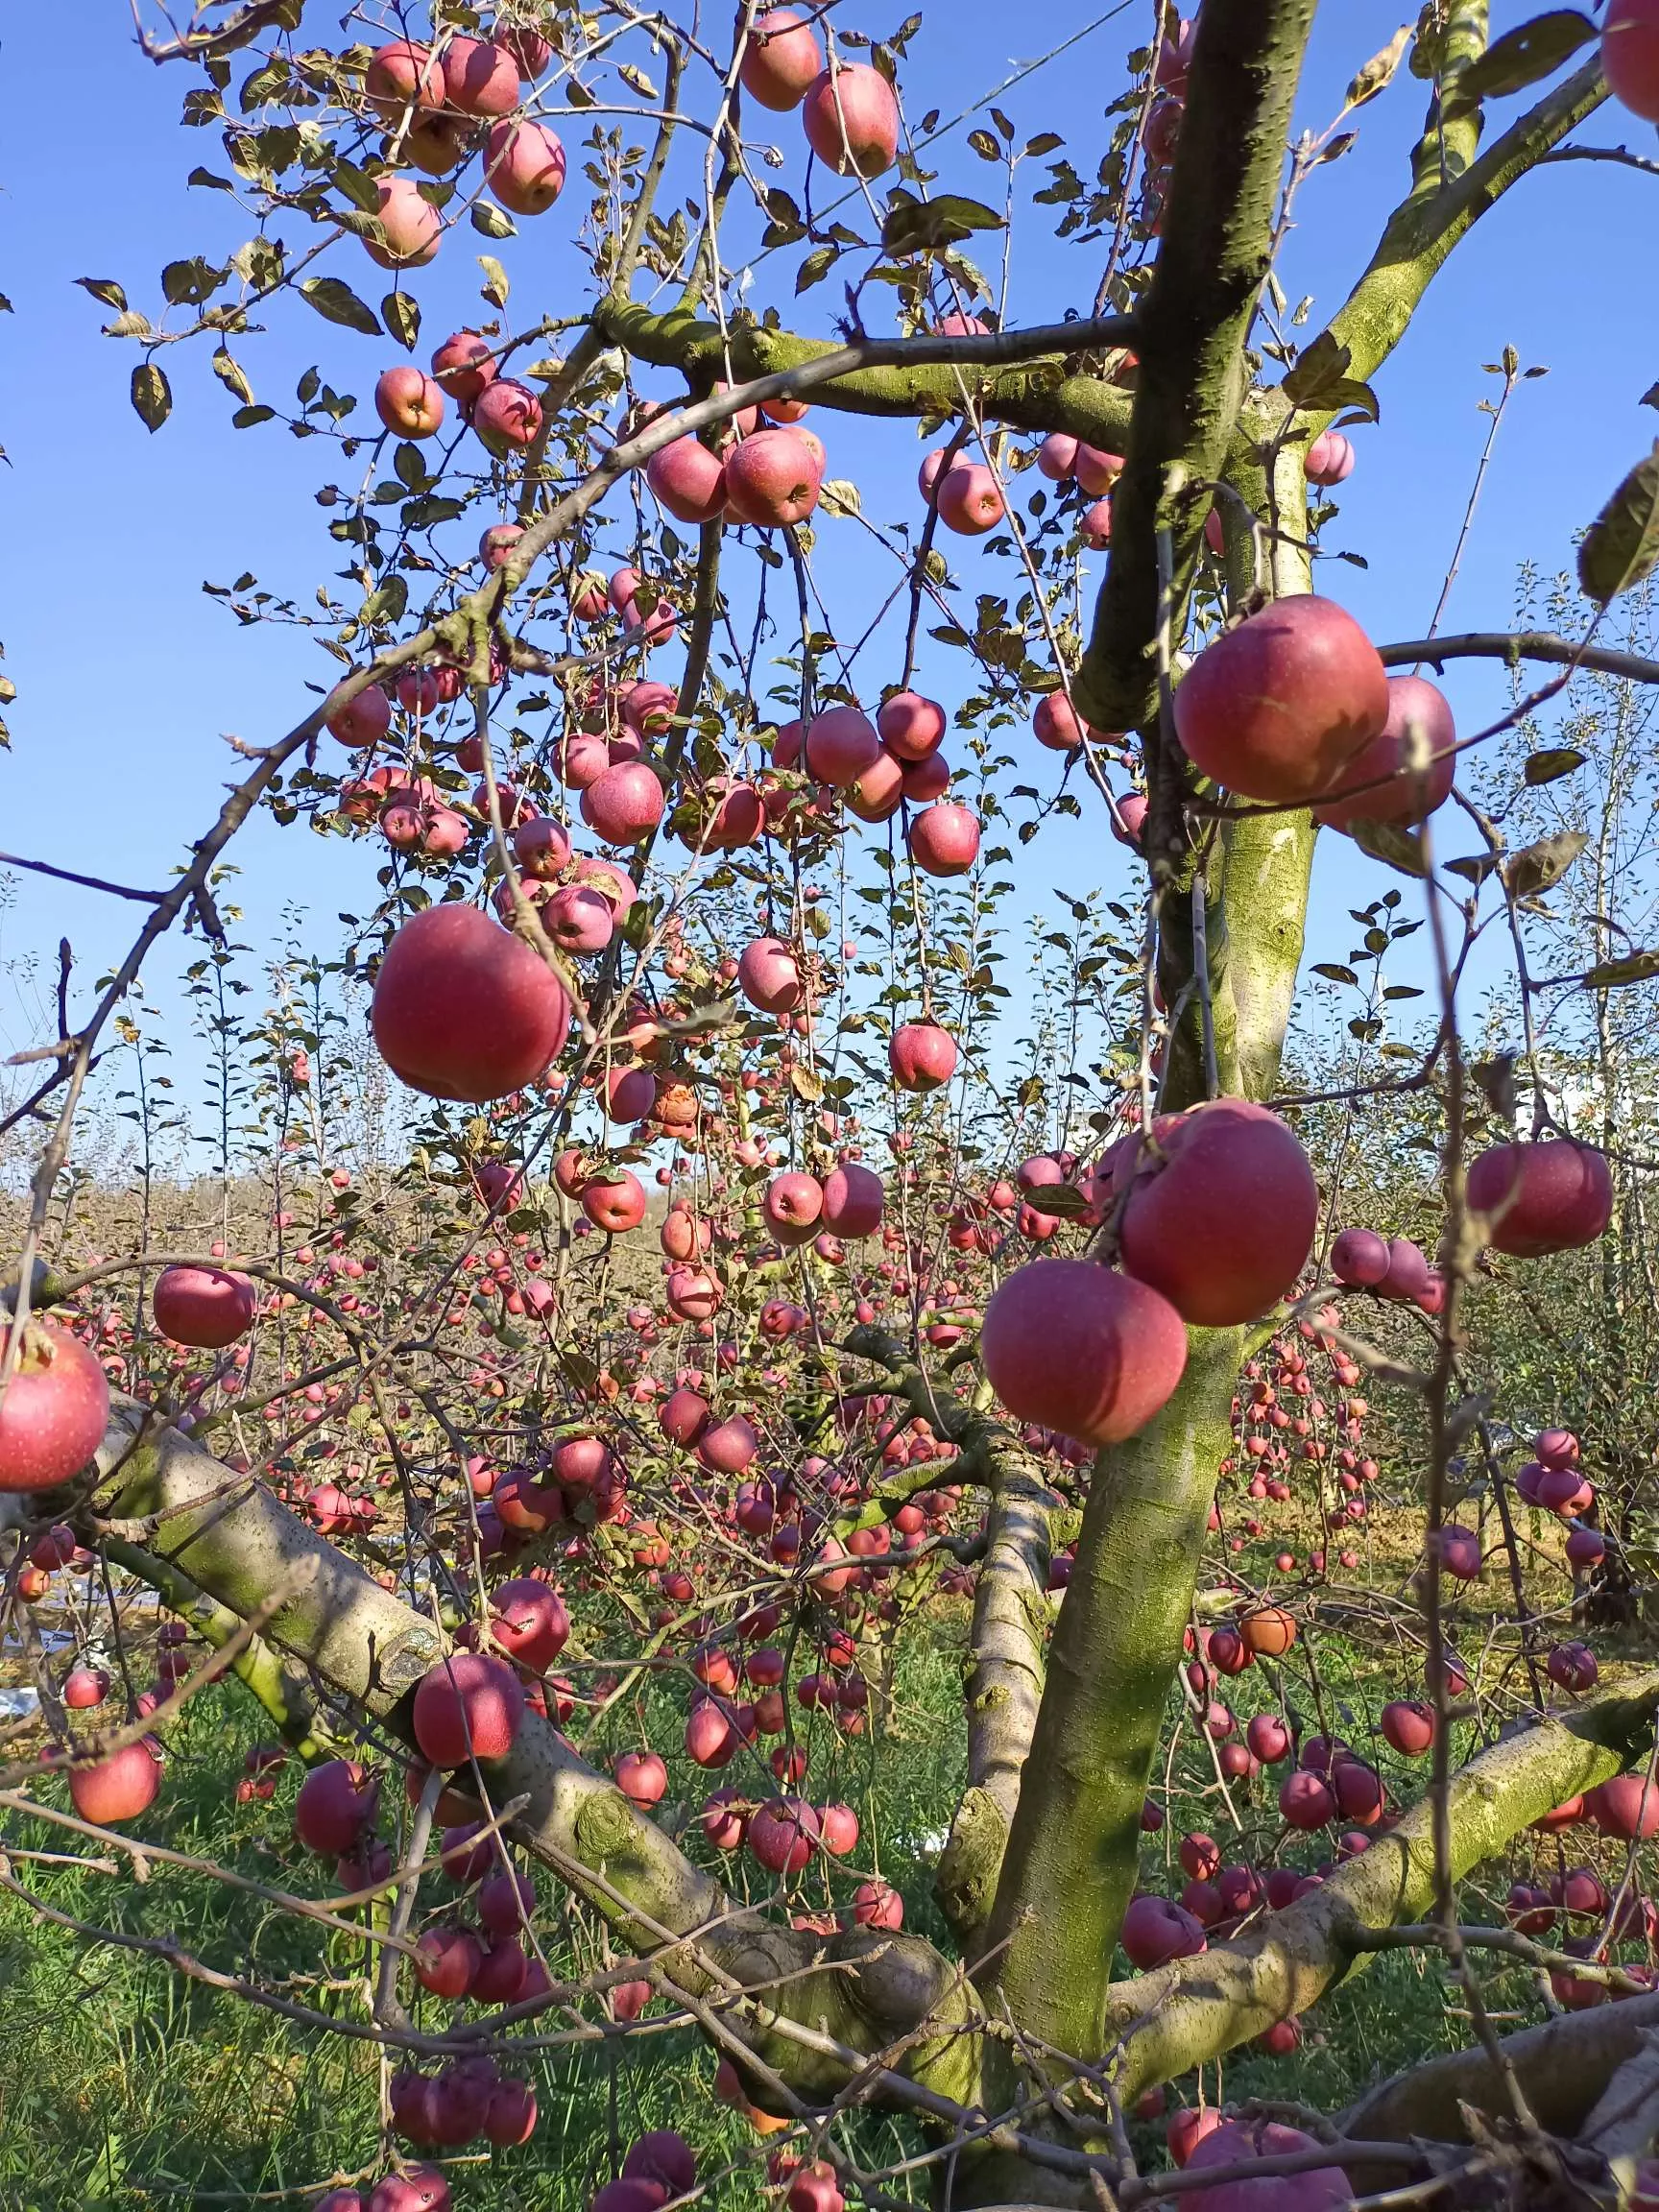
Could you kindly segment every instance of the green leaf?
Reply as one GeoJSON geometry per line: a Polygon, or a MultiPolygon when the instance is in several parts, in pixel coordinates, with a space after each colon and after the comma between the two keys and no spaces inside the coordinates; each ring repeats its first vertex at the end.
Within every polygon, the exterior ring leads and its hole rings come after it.
{"type": "Polygon", "coordinates": [[[377,180],[349,161],[341,158],[335,162],[330,172],[330,179],[336,189],[358,209],[372,215],[377,215],[379,208],[379,188],[377,180]]]}
{"type": "Polygon", "coordinates": [[[313,277],[301,280],[299,290],[312,307],[326,320],[371,336],[381,336],[381,326],[373,311],[340,279],[329,277],[313,277]]]}
{"type": "Polygon", "coordinates": [[[1347,376],[1352,357],[1351,349],[1337,342],[1328,329],[1313,339],[1283,379],[1282,389],[1286,397],[1297,406],[1311,411],[1351,407],[1359,409],[1373,423],[1379,421],[1381,408],[1369,385],[1347,376]]]}
{"type": "Polygon", "coordinates": [[[797,297],[823,279],[838,256],[841,249],[831,245],[817,249],[804,258],[797,275],[795,289],[797,297]]]}
{"type": "Polygon", "coordinates": [[[1530,786],[1541,786],[1569,774],[1584,763],[1587,757],[1573,747],[1543,750],[1528,757],[1524,768],[1524,781],[1530,786]]]}
{"type": "Polygon", "coordinates": [[[1414,878],[1425,878],[1427,871],[1420,833],[1396,824],[1356,820],[1348,832],[1356,844],[1370,856],[1414,878]]]}
{"type": "Polygon", "coordinates": [[[159,366],[150,360],[133,369],[131,386],[132,404],[152,434],[167,420],[172,408],[172,397],[168,380],[159,366]]]}
{"type": "Polygon", "coordinates": [[[404,349],[413,352],[419,338],[421,319],[419,304],[411,296],[400,291],[395,291],[385,296],[381,303],[381,316],[387,330],[404,349]]]}
{"type": "Polygon", "coordinates": [[[255,426],[274,418],[276,410],[267,404],[255,404],[238,408],[231,418],[232,426],[238,429],[255,426]]]}
{"type": "Polygon", "coordinates": [[[855,517],[861,514],[860,496],[856,484],[850,480],[825,479],[820,488],[820,504],[823,511],[832,516],[855,517]]]}
{"type": "Polygon", "coordinates": [[[1553,74],[1576,51],[1598,36],[1595,24],[1577,10],[1553,10],[1503,35],[1457,75],[1452,103],[1460,107],[1485,98],[1509,96],[1553,74]]]}
{"type": "Polygon", "coordinates": [[[122,286],[114,280],[83,277],[72,280],[105,305],[117,312],[124,311],[128,305],[127,297],[122,286]]]}
{"type": "Polygon", "coordinates": [[[360,618],[366,624],[384,621],[395,623],[402,618],[407,607],[408,592],[407,582],[402,575],[396,573],[387,577],[363,602],[360,618]]]}
{"type": "Polygon", "coordinates": [[[161,272],[161,284],[164,297],[172,304],[201,305],[222,285],[229,274],[228,266],[216,268],[200,256],[169,263],[161,272]]]}
{"type": "Polygon", "coordinates": [[[1023,1202],[1038,1214],[1058,1218],[1076,1218],[1092,1211],[1092,1201],[1075,1186],[1061,1184],[1039,1186],[1025,1192],[1023,1202]]]}
{"type": "Polygon", "coordinates": [[[1654,445],[1648,456],[1628,473],[1585,534],[1577,555],[1578,578],[1587,596],[1604,605],[1647,576],[1659,559],[1659,443],[1654,445]]]}
{"type": "Polygon", "coordinates": [[[1520,899],[1531,898],[1552,886],[1565,874],[1589,842],[1587,834],[1576,830],[1554,832],[1509,856],[1502,865],[1503,879],[1513,897],[1520,899]]]}
{"type": "Polygon", "coordinates": [[[914,200],[907,192],[894,190],[882,229],[882,246],[887,252],[898,254],[936,251],[959,242],[978,231],[1002,228],[1004,217],[979,202],[959,195],[946,194],[925,204],[914,200]]]}
{"type": "Polygon", "coordinates": [[[1349,985],[1357,985],[1358,978],[1353,970],[1339,963],[1315,963],[1311,972],[1327,979],[1349,985]]]}
{"type": "Polygon", "coordinates": [[[1644,950],[1598,965],[1587,972],[1581,979],[1583,988],[1597,990],[1614,988],[1646,980],[1659,974],[1659,950],[1644,950]]]}
{"type": "Polygon", "coordinates": [[[504,240],[517,235],[517,228],[506,213],[490,203],[475,202],[470,208],[470,221],[475,230],[486,237],[496,240],[504,240]]]}
{"type": "Polygon", "coordinates": [[[211,366],[214,373],[245,406],[252,404],[253,393],[244,372],[226,348],[221,345],[211,358],[211,366]]]}
{"type": "Polygon", "coordinates": [[[113,317],[110,323],[104,326],[102,334],[116,338],[149,338],[153,333],[153,326],[148,317],[140,311],[128,308],[113,317]]]}
{"type": "Polygon", "coordinates": [[[510,279],[501,262],[493,255],[482,254],[476,257],[485,277],[485,283],[481,288],[482,296],[489,303],[498,308],[504,308],[510,293],[510,279]]]}

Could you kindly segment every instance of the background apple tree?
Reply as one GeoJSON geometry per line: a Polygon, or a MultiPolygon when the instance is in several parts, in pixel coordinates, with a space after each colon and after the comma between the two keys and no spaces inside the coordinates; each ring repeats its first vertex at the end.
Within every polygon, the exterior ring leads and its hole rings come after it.
{"type": "MultiPolygon", "coordinates": [[[[1659,459],[1587,493],[1575,575],[1534,575],[1481,633],[1374,640],[1343,608],[1334,523],[1410,319],[1475,223],[1513,226],[1564,157],[1653,165],[1580,130],[1659,119],[1659,4],[1629,0],[1493,27],[1485,0],[1435,0],[1353,80],[1324,130],[1292,130],[1313,0],[1123,10],[1121,70],[1096,144],[1023,127],[993,92],[962,133],[929,103],[916,16],[880,36],[837,6],[724,13],[225,0],[140,15],[157,101],[181,84],[189,180],[246,231],[233,252],[81,280],[130,354],[132,408],[163,439],[181,378],[217,378],[250,438],[286,439],[319,534],[314,586],[208,583],[236,620],[305,628],[320,652],[312,698],[266,702],[164,890],[10,859],[132,904],[127,955],[86,994],[70,968],[6,1094],[0,1936],[24,2200],[473,2204],[1116,2205],[1646,2200],[1658,2189],[1654,1568],[1654,694],[1647,579],[1659,551],[1659,459]],[[1420,80],[1424,122],[1329,322],[1291,304],[1275,263],[1398,74],[1420,80]],[[373,885],[341,942],[241,943],[227,854],[260,809],[373,885]],[[74,1985],[172,2023],[142,2150],[74,2124],[49,2088],[87,2028],[74,1985]],[[180,1166],[184,1107],[142,974],[181,940],[210,1166],[180,1166]],[[1318,835],[1383,864],[1389,888],[1304,948],[1318,835]],[[1041,325],[1008,319],[1014,250],[1039,223],[1067,242],[1074,281],[1041,325]],[[1097,877],[1037,919],[1033,870],[1057,821],[1087,827],[1097,877]],[[470,328],[423,324],[423,271],[472,254],[483,288],[470,328]],[[260,341],[309,320],[322,358],[278,403],[260,341]],[[837,612],[827,533],[882,582],[867,626],[837,612]],[[845,416],[882,421],[892,472],[836,469],[845,416]],[[326,356],[340,329],[383,345],[372,401],[326,356]],[[1453,711],[1467,663],[1509,685],[1485,727],[1453,711]],[[576,243],[585,283],[545,288],[537,239],[576,243]]],[[[1493,363],[1488,450],[1529,367],[1493,363]]]]}

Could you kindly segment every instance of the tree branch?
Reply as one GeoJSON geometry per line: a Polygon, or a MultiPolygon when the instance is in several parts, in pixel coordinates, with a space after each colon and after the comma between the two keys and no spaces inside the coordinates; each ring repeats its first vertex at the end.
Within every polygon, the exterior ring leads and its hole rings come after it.
{"type": "Polygon", "coordinates": [[[1411,193],[1391,216],[1373,257],[1329,327],[1332,338],[1349,349],[1348,376],[1368,381],[1404,335],[1413,313],[1455,246],[1497,201],[1607,97],[1598,60],[1588,62],[1523,115],[1464,171],[1440,182],[1438,166],[1422,164],[1411,193]]]}
{"type": "Polygon", "coordinates": [[[1439,669],[1449,660],[1467,658],[1498,658],[1512,667],[1527,660],[1577,667],[1638,682],[1659,684],[1659,662],[1635,655],[1542,632],[1473,633],[1390,643],[1378,648],[1385,666],[1396,667],[1425,662],[1439,669]]]}
{"type": "MultiPolygon", "coordinates": [[[[1432,1806],[1426,1798],[1367,1851],[1340,1867],[1320,1888],[1230,1943],[1162,1969],[1114,1992],[1108,2016],[1126,2055],[1118,2090],[1124,2099],[1238,2045],[1281,2019],[1305,2011],[1363,1955],[1354,1936],[1422,1916],[1435,1895],[1432,1806]]],[[[1554,1716],[1481,1753],[1452,1779],[1449,1799],[1452,1875],[1457,1881],[1542,1815],[1648,1755],[1659,1686],[1659,1670],[1626,1677],[1602,1697],[1554,1716]]],[[[1353,2133],[1388,2134],[1366,2111],[1362,2124],[1350,2114],[1353,2133]]]]}
{"type": "Polygon", "coordinates": [[[1214,482],[1223,474],[1250,378],[1243,347],[1271,261],[1278,188],[1314,0],[1210,0],[1199,15],[1183,125],[1171,179],[1161,249],[1140,318],[1140,365],[1124,471],[1114,492],[1113,551],[1077,685],[1078,702],[1088,720],[1104,730],[1130,731],[1148,722],[1155,692],[1153,648],[1157,620],[1156,529],[1172,528],[1174,633],[1178,638],[1214,482]]]}

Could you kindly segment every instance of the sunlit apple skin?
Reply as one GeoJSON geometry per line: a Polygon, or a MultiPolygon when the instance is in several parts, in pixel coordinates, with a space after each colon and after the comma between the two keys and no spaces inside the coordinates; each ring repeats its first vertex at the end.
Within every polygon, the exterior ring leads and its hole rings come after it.
{"type": "Polygon", "coordinates": [[[1309,804],[1331,790],[1358,755],[1381,734],[1388,718],[1389,695],[1383,663],[1359,625],[1334,602],[1314,594],[1283,598],[1223,635],[1200,654],[1176,689],[1173,716],[1181,745],[1198,771],[1244,799],[1270,804],[1309,804]]]}
{"type": "Polygon", "coordinates": [[[376,1044],[392,1071],[412,1089],[459,1101],[483,1102],[521,1088],[541,1075],[563,1046],[569,1025],[569,1003],[557,978],[530,948],[474,907],[453,902],[429,908],[402,925],[382,960],[374,990],[372,1022],[376,1044]]]}
{"type": "MultiPolygon", "coordinates": [[[[17,1362],[0,1404],[0,1492],[29,1492],[52,1487],[77,1475],[88,1464],[104,1437],[109,1415],[109,1387],[100,1361],[74,1336],[55,1323],[35,1318],[26,1324],[17,1362]]],[[[11,1332],[0,1332],[0,1345],[11,1332]]]]}
{"type": "Polygon", "coordinates": [[[900,120],[897,100],[885,78],[870,64],[842,62],[833,70],[824,69],[806,92],[802,111],[805,133],[815,155],[839,175],[874,179],[892,166],[897,155],[900,120]]]}
{"type": "Polygon", "coordinates": [[[1435,685],[1414,675],[1388,677],[1388,713],[1382,732],[1347,765],[1336,796],[1313,807],[1314,818],[1321,826],[1348,831],[1358,821],[1412,826],[1424,821],[1443,805],[1451,792],[1455,771],[1455,727],[1450,704],[1435,685]],[[1408,772],[1411,730],[1419,732],[1428,751],[1428,761],[1418,773],[1408,772]]]}

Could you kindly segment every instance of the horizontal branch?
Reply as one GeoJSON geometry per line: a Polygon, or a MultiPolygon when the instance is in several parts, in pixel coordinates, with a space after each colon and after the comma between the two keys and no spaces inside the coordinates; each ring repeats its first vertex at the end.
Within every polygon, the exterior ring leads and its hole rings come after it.
{"type": "MultiPolygon", "coordinates": [[[[1112,1993],[1111,2023],[1127,2056],[1119,2092],[1127,2100],[1261,2033],[1275,2022],[1305,2011],[1356,1963],[1359,1933],[1423,1917],[1435,1895],[1431,1806],[1427,1799],[1296,1905],[1271,1914],[1236,1940],[1121,1986],[1112,1993]]],[[[1545,1813],[1648,1755],[1659,1691],[1659,1669],[1620,1681],[1607,1695],[1546,1719],[1484,1751],[1453,1778],[1450,1794],[1452,1872],[1458,1880],[1545,1813]]],[[[1368,2118],[1355,2132],[1378,2133],[1368,2118]]]]}
{"type": "Polygon", "coordinates": [[[632,301],[608,301],[594,319],[606,337],[637,359],[678,369],[691,380],[727,374],[728,345],[732,374],[745,381],[787,373],[795,382],[777,391],[813,389],[821,403],[844,412],[904,419],[960,414],[965,404],[959,371],[1000,372],[969,387],[985,418],[1030,429],[1060,429],[1118,451],[1127,432],[1133,395],[1103,378],[1065,369],[1075,356],[1133,346],[1140,333],[1134,317],[1076,321],[960,338],[925,333],[899,340],[865,339],[842,348],[778,329],[744,325],[723,335],[718,325],[679,309],[661,314],[632,301]]]}
{"type": "Polygon", "coordinates": [[[1469,658],[1498,658],[1513,667],[1525,660],[1576,667],[1637,682],[1659,684],[1659,661],[1584,641],[1577,641],[1545,632],[1475,633],[1389,643],[1377,649],[1385,666],[1394,667],[1426,663],[1440,669],[1447,661],[1469,658]]]}
{"type": "MultiPolygon", "coordinates": [[[[1542,2128],[1568,2138],[1576,2133],[1619,2067],[1641,2048],[1646,2037],[1659,2030],[1659,1992],[1564,2015],[1502,2040],[1500,2046],[1542,2128]]],[[[1338,2123],[1344,2131],[1390,2141],[1418,2136],[1449,2141],[1468,2140],[1465,2108],[1502,2114],[1507,2108],[1505,2091],[1485,2049],[1476,2048],[1425,2061],[1367,2091],[1338,2123]]]]}

